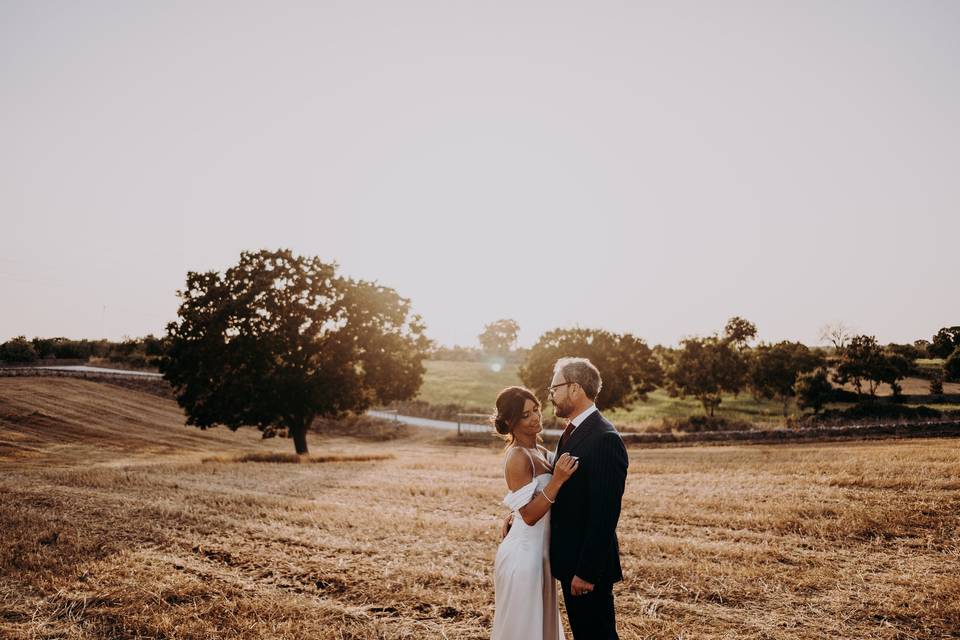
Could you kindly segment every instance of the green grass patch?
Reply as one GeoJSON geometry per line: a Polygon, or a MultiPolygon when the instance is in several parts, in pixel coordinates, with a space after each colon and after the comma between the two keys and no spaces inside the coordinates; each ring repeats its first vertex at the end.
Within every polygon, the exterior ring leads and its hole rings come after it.
{"type": "MultiPolygon", "coordinates": [[[[647,402],[637,402],[632,407],[613,410],[605,413],[610,420],[618,425],[643,424],[666,418],[681,418],[693,415],[701,415],[705,413],[700,402],[694,398],[688,397],[683,399],[670,397],[665,390],[659,389],[649,393],[647,402]]],[[[729,395],[724,396],[721,404],[716,412],[716,416],[733,420],[780,423],[784,421],[781,402],[755,399],[748,393],[742,393],[736,397],[729,395]]],[[[797,410],[795,405],[792,401],[788,407],[788,412],[795,414],[797,410]]]]}
{"type": "Polygon", "coordinates": [[[519,367],[515,364],[505,364],[501,371],[494,371],[489,364],[481,362],[441,361],[429,360],[425,362],[426,371],[418,399],[433,405],[446,405],[453,404],[461,406],[465,409],[475,409],[490,412],[494,406],[497,394],[505,387],[522,384],[518,372],[519,367]]]}
{"type": "MultiPolygon", "coordinates": [[[[522,384],[518,373],[519,365],[507,363],[499,373],[483,362],[441,361],[432,360],[425,362],[426,371],[418,400],[437,406],[446,405],[458,405],[467,410],[491,411],[498,393],[507,386],[522,384]]],[[[657,390],[648,395],[648,402],[639,402],[629,408],[619,409],[605,413],[614,423],[620,425],[648,423],[666,417],[677,418],[704,413],[701,404],[694,398],[672,398],[663,390],[657,390]]],[[[783,422],[781,403],[774,401],[756,400],[748,393],[742,393],[738,397],[726,396],[716,414],[730,419],[769,422],[783,422]]],[[[545,418],[552,418],[552,410],[545,411],[545,418]]],[[[796,407],[791,404],[790,411],[796,413],[796,407]]]]}

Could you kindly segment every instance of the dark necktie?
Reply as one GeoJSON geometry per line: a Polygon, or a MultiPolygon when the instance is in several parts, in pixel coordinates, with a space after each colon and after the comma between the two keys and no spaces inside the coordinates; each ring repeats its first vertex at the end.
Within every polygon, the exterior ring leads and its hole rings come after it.
{"type": "Polygon", "coordinates": [[[563,448],[570,435],[575,427],[572,422],[569,422],[565,428],[562,434],[560,441],[560,448],[563,448]]]}

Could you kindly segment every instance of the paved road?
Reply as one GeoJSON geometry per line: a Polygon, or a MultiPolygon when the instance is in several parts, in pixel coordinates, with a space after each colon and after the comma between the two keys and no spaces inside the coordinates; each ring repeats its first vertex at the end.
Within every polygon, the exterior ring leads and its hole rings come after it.
{"type": "MultiPolygon", "coordinates": [[[[446,430],[456,431],[458,427],[458,423],[454,421],[448,421],[400,415],[389,412],[370,410],[366,414],[376,417],[389,420],[395,420],[398,422],[415,426],[446,430]]],[[[491,426],[486,424],[468,423],[460,423],[461,431],[480,432],[492,432],[491,426]]],[[[558,437],[563,434],[561,430],[551,429],[545,429],[542,434],[558,437]]]]}
{"type": "MultiPolygon", "coordinates": [[[[411,416],[399,415],[389,412],[370,410],[367,414],[376,417],[391,420],[410,425],[450,431],[458,431],[458,422],[431,419],[411,416]]],[[[36,369],[40,369],[94,373],[102,373],[114,375],[124,375],[157,378],[163,377],[158,373],[105,368],[80,365],[73,365],[69,366],[50,366],[30,367],[36,369]]],[[[492,428],[487,424],[463,422],[459,424],[460,431],[473,432],[491,432],[492,428]]],[[[562,434],[562,430],[550,429],[545,429],[542,434],[558,437],[562,434]]]]}
{"type": "Polygon", "coordinates": [[[118,369],[113,369],[80,365],[72,365],[68,366],[39,366],[30,368],[67,371],[73,371],[91,373],[105,373],[115,375],[124,375],[161,378],[162,374],[150,372],[137,371],[118,369]]]}

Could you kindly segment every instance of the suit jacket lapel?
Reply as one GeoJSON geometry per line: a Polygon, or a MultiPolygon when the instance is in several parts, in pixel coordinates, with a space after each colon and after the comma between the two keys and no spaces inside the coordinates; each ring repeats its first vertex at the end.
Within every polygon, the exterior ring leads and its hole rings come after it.
{"type": "Polygon", "coordinates": [[[558,451],[558,454],[563,452],[570,451],[581,441],[585,438],[594,427],[598,421],[600,416],[599,411],[594,411],[573,431],[562,451],[558,451]]]}
{"type": "Polygon", "coordinates": [[[570,436],[565,446],[561,447],[562,434],[560,439],[558,439],[556,448],[554,454],[554,465],[556,461],[562,453],[569,450],[570,441],[571,441],[573,437],[573,433],[579,430],[578,426],[570,436]]]}

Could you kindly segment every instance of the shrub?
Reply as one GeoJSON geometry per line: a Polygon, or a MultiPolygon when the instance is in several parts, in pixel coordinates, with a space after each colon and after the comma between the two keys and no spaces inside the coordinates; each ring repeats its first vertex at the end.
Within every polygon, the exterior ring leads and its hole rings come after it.
{"type": "Polygon", "coordinates": [[[944,392],[943,386],[944,376],[942,371],[937,371],[931,377],[929,383],[929,393],[932,395],[942,395],[944,392]]]}
{"type": "Polygon", "coordinates": [[[745,431],[752,430],[756,427],[751,422],[723,417],[703,415],[691,415],[693,416],[672,419],[667,417],[663,419],[661,428],[652,431],[662,432],[678,431],[688,433],[731,431],[745,431]]]}
{"type": "Polygon", "coordinates": [[[904,405],[878,402],[863,402],[843,410],[828,410],[823,412],[820,417],[820,421],[837,421],[846,422],[851,420],[874,419],[931,419],[942,418],[945,414],[938,410],[925,406],[913,407],[904,405]]]}
{"type": "Polygon", "coordinates": [[[796,386],[795,384],[798,405],[801,409],[813,407],[815,416],[831,398],[834,391],[825,368],[821,367],[811,372],[802,372],[797,375],[796,386]]]}
{"type": "Polygon", "coordinates": [[[64,359],[87,359],[93,352],[93,344],[86,340],[71,340],[64,338],[53,338],[54,348],[54,354],[57,358],[64,359]]]}

